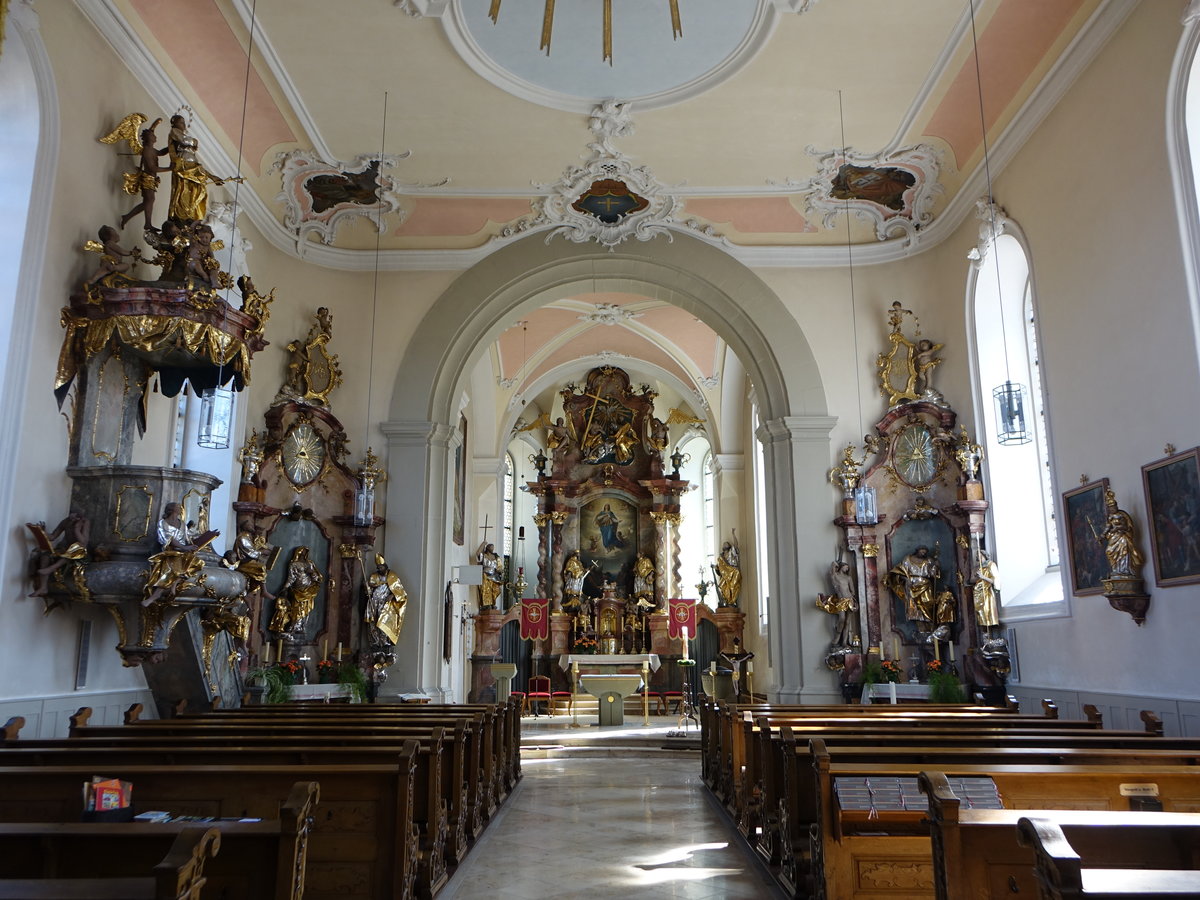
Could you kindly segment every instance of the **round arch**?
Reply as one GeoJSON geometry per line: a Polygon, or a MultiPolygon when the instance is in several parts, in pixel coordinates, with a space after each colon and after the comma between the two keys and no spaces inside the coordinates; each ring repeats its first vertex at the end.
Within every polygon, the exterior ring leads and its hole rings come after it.
{"type": "MultiPolygon", "coordinates": [[[[452,697],[458,676],[439,651],[444,631],[442,594],[449,589],[447,574],[475,548],[446,548],[452,497],[451,449],[457,440],[458,405],[474,361],[515,319],[550,302],[581,291],[628,291],[654,297],[690,312],[714,330],[743,364],[758,396],[768,484],[768,518],[771,567],[766,574],[772,623],[769,641],[775,661],[775,697],[787,701],[799,699],[804,685],[805,658],[823,649],[818,635],[802,635],[797,604],[780,602],[809,579],[801,575],[798,558],[804,547],[815,545],[822,526],[800,515],[828,501],[824,475],[830,457],[829,434],[836,421],[827,415],[826,392],[807,337],[777,295],[749,269],[715,245],[680,233],[610,250],[593,243],[579,244],[532,235],[497,251],[459,276],[431,307],[411,337],[396,374],[387,421],[381,425],[389,446],[387,555],[421,603],[410,605],[410,626],[402,636],[398,656],[403,662],[392,671],[401,690],[416,690],[440,698],[452,697]]],[[[836,693],[820,683],[820,696],[836,693]]]]}
{"type": "Polygon", "coordinates": [[[392,421],[422,419],[450,423],[461,380],[476,354],[510,324],[514,316],[585,288],[593,291],[623,288],[654,296],[693,313],[717,332],[741,359],[756,387],[765,419],[788,415],[825,415],[825,392],[808,340],[775,293],[750,270],[716,246],[688,235],[677,234],[610,251],[594,243],[576,244],[535,235],[506,246],[464,273],[447,289],[422,320],[397,371],[391,407],[392,421]]]}

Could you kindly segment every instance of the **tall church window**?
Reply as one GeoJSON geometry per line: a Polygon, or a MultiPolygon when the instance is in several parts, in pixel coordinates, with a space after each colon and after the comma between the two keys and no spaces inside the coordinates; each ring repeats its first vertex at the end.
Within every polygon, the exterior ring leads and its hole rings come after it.
{"type": "MultiPolygon", "coordinates": [[[[700,599],[699,582],[713,580],[711,565],[713,558],[711,511],[711,451],[708,439],[701,434],[683,437],[677,448],[686,455],[680,470],[680,477],[689,481],[689,488],[680,498],[681,521],[679,531],[680,584],[674,587],[674,596],[700,599]]],[[[715,589],[709,587],[702,600],[715,609],[718,601],[715,589]]]]}
{"type": "Polygon", "coordinates": [[[1000,214],[994,241],[989,241],[973,269],[971,289],[978,399],[977,439],[985,448],[984,476],[991,502],[991,539],[988,545],[1001,573],[1001,599],[1005,618],[1064,613],[1065,609],[1059,563],[1055,496],[1051,478],[1049,444],[1036,323],[1035,299],[1029,260],[1012,222],[1000,214]],[[1024,387],[1026,443],[1001,442],[1000,426],[993,400],[993,389],[1012,381],[1024,387]]]}

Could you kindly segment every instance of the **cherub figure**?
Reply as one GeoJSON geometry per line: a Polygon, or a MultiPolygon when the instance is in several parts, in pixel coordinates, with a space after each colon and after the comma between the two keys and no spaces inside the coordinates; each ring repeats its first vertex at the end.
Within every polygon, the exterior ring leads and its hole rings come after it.
{"type": "Polygon", "coordinates": [[[156,196],[161,181],[158,173],[170,171],[171,167],[158,165],[159,157],[167,155],[167,148],[156,149],[154,145],[156,141],[155,129],[162,119],[158,118],[146,128],[141,130],[138,143],[130,142],[132,149],[139,154],[139,166],[136,171],[125,173],[123,177],[123,191],[131,195],[141,194],[141,201],[120,218],[121,229],[140,212],[144,214],[144,229],[153,230],[152,219],[156,196]]]}
{"type": "Polygon", "coordinates": [[[917,343],[913,358],[913,362],[916,374],[914,385],[914,390],[920,397],[932,391],[932,370],[943,361],[936,355],[944,345],[940,343],[935,343],[927,339],[921,339],[917,343]]]}
{"type": "Polygon", "coordinates": [[[98,284],[102,286],[113,286],[114,279],[118,276],[127,281],[133,281],[128,275],[132,268],[134,260],[141,258],[137,250],[126,250],[119,245],[120,235],[116,228],[107,225],[101,227],[98,232],[99,241],[88,241],[85,245],[86,250],[101,253],[100,265],[90,279],[85,282],[85,288],[90,288],[98,284]]]}

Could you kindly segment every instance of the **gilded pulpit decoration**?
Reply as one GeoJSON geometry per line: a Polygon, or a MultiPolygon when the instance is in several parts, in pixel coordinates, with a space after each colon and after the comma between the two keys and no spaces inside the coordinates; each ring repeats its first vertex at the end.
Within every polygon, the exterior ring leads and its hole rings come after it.
{"type": "Polygon", "coordinates": [[[279,465],[293,487],[298,492],[311,485],[320,478],[326,467],[329,457],[326,441],[314,426],[311,420],[305,413],[301,413],[288,429],[280,446],[279,465]]]}

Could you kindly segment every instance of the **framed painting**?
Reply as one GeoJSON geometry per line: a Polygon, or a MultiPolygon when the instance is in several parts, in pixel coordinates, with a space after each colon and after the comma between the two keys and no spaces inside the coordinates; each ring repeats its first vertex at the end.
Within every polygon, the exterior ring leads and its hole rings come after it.
{"type": "Polygon", "coordinates": [[[1162,587],[1200,582],[1200,447],[1171,455],[1142,467],[1143,482],[1150,526],[1156,585],[1162,587]]]}
{"type": "Polygon", "coordinates": [[[1064,520],[1069,557],[1073,594],[1079,596],[1099,594],[1103,592],[1102,579],[1108,572],[1103,535],[1106,523],[1104,497],[1109,485],[1105,478],[1084,484],[1063,494],[1064,520]]]}
{"type": "Polygon", "coordinates": [[[610,579],[618,586],[618,596],[627,596],[632,592],[633,578],[632,573],[638,547],[638,510],[632,505],[616,497],[605,496],[588,503],[579,509],[579,545],[581,562],[589,569],[595,569],[584,582],[584,594],[598,597],[603,580],[610,579]]]}
{"type": "Polygon", "coordinates": [[[454,455],[454,487],[452,516],[453,516],[452,539],[455,545],[463,546],[465,541],[465,504],[466,482],[467,438],[468,423],[465,416],[460,415],[460,439],[454,455]]]}

